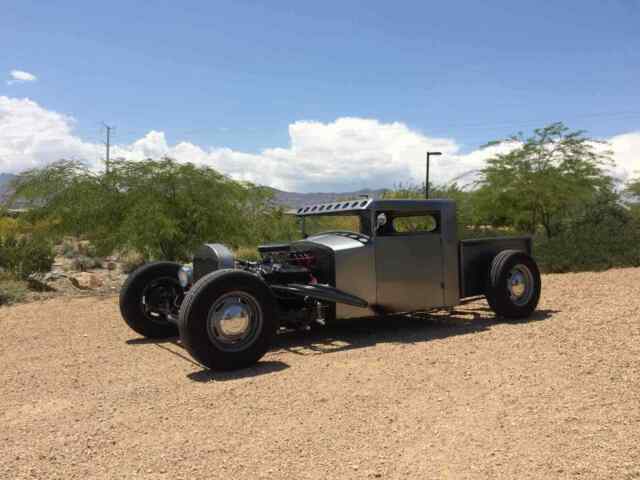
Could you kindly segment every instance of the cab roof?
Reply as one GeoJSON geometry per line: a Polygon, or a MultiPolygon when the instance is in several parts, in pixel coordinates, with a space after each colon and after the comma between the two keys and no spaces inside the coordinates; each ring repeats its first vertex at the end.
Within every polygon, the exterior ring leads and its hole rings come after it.
{"type": "Polygon", "coordinates": [[[356,214],[365,210],[388,210],[405,211],[438,210],[451,206],[455,203],[453,200],[443,199],[416,200],[412,199],[404,200],[382,199],[378,200],[369,198],[362,198],[335,202],[309,205],[290,210],[289,213],[299,216],[325,215],[356,214]]]}

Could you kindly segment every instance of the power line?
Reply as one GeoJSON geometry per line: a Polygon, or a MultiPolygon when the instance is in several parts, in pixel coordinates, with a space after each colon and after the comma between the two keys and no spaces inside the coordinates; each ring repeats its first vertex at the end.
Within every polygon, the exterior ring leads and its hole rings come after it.
{"type": "MultiPolygon", "coordinates": [[[[508,128],[516,129],[527,126],[545,123],[545,120],[539,119],[520,119],[522,120],[507,121],[492,123],[446,123],[434,125],[438,130],[447,129],[476,129],[480,130],[508,128]]],[[[604,118],[611,119],[615,118],[628,119],[640,117],[640,111],[621,111],[617,112],[598,112],[573,115],[567,115],[569,122],[573,119],[604,118]]],[[[260,133],[277,131],[273,128],[268,129],[255,127],[245,128],[232,128],[228,131],[222,132],[218,128],[212,127],[208,128],[204,128],[192,129],[185,131],[179,131],[178,135],[189,135],[203,133],[218,133],[241,132],[245,136],[248,132],[255,133],[260,133]]],[[[122,133],[133,136],[143,135],[149,132],[149,129],[142,129],[134,130],[118,131],[122,133]]],[[[30,135],[20,134],[1,134],[0,137],[4,139],[23,139],[30,135]]],[[[107,142],[103,142],[105,145],[110,144],[110,136],[115,127],[107,125],[103,122],[102,125],[107,131],[107,142]]]]}
{"type": "MultiPolygon", "coordinates": [[[[536,119],[506,121],[492,124],[486,123],[464,124],[439,124],[438,128],[476,128],[485,129],[509,127],[525,126],[543,123],[550,121],[540,118],[536,119]]],[[[640,116],[640,111],[626,111],[624,112],[609,112],[589,113],[573,115],[565,115],[569,119],[567,122],[573,119],[604,118],[618,118],[635,117],[640,116]]]]}

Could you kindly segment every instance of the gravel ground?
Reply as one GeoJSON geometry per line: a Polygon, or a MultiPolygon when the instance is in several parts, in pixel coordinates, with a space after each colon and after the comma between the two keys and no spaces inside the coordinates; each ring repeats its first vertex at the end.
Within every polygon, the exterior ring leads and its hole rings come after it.
{"type": "Polygon", "coordinates": [[[174,340],[158,343],[138,338],[120,319],[115,298],[61,298],[0,309],[2,344],[0,352],[0,478],[289,478],[293,479],[360,478],[640,478],[640,268],[604,272],[544,276],[540,311],[528,322],[495,322],[483,301],[430,317],[351,322],[318,333],[281,335],[274,349],[254,368],[227,374],[210,373],[195,364],[174,340]]]}

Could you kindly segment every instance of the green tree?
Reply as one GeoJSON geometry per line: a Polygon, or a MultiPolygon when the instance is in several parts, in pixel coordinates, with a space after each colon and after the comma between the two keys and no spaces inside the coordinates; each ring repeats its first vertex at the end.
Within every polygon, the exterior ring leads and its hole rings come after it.
{"type": "Polygon", "coordinates": [[[640,177],[634,179],[629,182],[626,189],[627,193],[633,197],[637,200],[640,200],[640,177]]]}
{"type": "MultiPolygon", "coordinates": [[[[476,214],[474,200],[475,192],[465,188],[454,182],[449,184],[440,185],[430,184],[430,198],[435,199],[450,199],[456,201],[457,211],[457,219],[460,229],[460,233],[464,236],[466,230],[471,226],[477,224],[476,214]]],[[[392,190],[388,190],[383,194],[383,198],[388,199],[424,199],[425,192],[424,183],[421,185],[414,185],[410,184],[406,185],[400,184],[392,190]]]]}
{"type": "Polygon", "coordinates": [[[590,201],[599,192],[612,189],[613,179],[605,173],[604,167],[612,162],[609,152],[604,152],[597,146],[600,142],[586,136],[584,131],[571,131],[562,123],[555,123],[536,130],[529,137],[519,134],[502,141],[492,142],[488,145],[508,143],[512,148],[505,153],[501,153],[488,160],[485,168],[481,172],[476,199],[479,215],[495,226],[507,226],[534,233],[541,225],[547,238],[552,238],[561,232],[568,214],[578,206],[590,201]]]}
{"type": "Polygon", "coordinates": [[[24,199],[36,206],[31,216],[52,219],[58,233],[79,236],[91,240],[101,253],[109,253],[117,249],[135,249],[147,258],[184,259],[203,241],[222,241],[234,247],[258,241],[265,235],[265,228],[259,225],[258,218],[278,215],[278,209],[271,204],[269,192],[247,183],[233,181],[211,168],[179,163],[169,158],[159,160],[132,161],[122,160],[113,161],[108,172],[96,172],[79,162],[61,161],[46,167],[26,172],[17,184],[14,196],[24,199]]]}
{"type": "Polygon", "coordinates": [[[587,270],[599,270],[613,267],[632,266],[640,266],[640,221],[620,200],[619,194],[613,190],[603,190],[591,200],[581,205],[570,213],[562,233],[550,239],[539,239],[534,250],[543,270],[559,272],[587,270]]]}

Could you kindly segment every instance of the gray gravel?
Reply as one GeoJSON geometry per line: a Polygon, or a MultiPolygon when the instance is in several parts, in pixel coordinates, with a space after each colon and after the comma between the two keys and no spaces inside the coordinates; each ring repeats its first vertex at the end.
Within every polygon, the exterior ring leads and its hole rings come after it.
{"type": "Polygon", "coordinates": [[[544,276],[541,309],[529,322],[495,322],[484,301],[426,318],[357,321],[317,333],[280,335],[277,345],[256,368],[221,375],[201,369],[174,340],[158,343],[140,339],[120,321],[116,298],[59,298],[1,309],[2,345],[0,352],[0,478],[288,478],[295,479],[356,478],[640,478],[640,268],[604,272],[544,276]]]}

